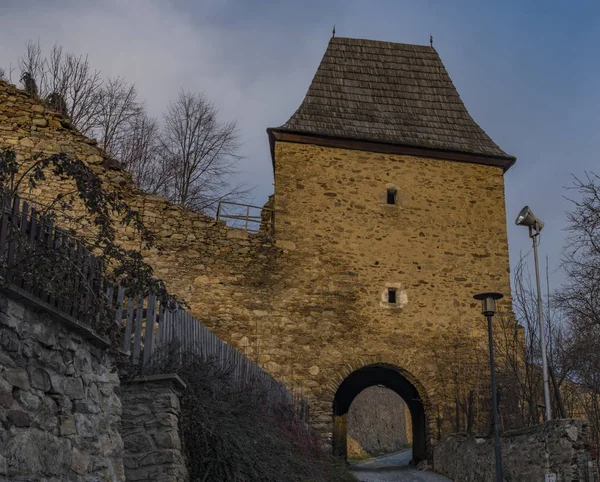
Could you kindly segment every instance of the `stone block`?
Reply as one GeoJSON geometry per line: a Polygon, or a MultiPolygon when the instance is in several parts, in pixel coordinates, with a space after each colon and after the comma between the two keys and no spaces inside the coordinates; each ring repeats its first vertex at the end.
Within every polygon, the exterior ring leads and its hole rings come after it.
{"type": "Polygon", "coordinates": [[[154,449],[154,446],[148,434],[140,429],[138,429],[139,431],[132,433],[125,434],[122,436],[124,445],[125,445],[128,454],[144,454],[154,449]]]}
{"type": "Polygon", "coordinates": [[[20,347],[20,343],[18,335],[13,331],[0,326],[0,347],[2,347],[8,352],[18,352],[20,347]]]}
{"type": "Polygon", "coordinates": [[[25,369],[21,368],[12,368],[4,371],[3,376],[5,380],[9,382],[13,386],[19,388],[23,390],[29,390],[30,386],[28,373],[25,369]]]}
{"type": "Polygon", "coordinates": [[[86,473],[90,464],[91,458],[88,454],[82,453],[74,447],[71,454],[71,470],[76,473],[80,475],[86,473]]]}
{"type": "Polygon", "coordinates": [[[74,416],[63,416],[60,420],[60,428],[59,426],[61,436],[69,436],[74,435],[77,433],[74,416]]]}
{"type": "Polygon", "coordinates": [[[48,122],[46,119],[42,118],[35,118],[32,120],[32,124],[39,127],[46,127],[48,126],[48,122]]]}
{"type": "Polygon", "coordinates": [[[16,427],[29,427],[31,424],[31,418],[29,414],[21,410],[10,410],[7,414],[7,419],[9,423],[16,427]]]}
{"type": "Polygon", "coordinates": [[[4,391],[0,390],[0,407],[7,408],[11,408],[12,405],[14,400],[11,391],[4,391]]]}
{"type": "Polygon", "coordinates": [[[78,377],[68,377],[64,379],[63,388],[63,394],[73,400],[80,400],[85,398],[82,379],[78,377]]]}
{"type": "Polygon", "coordinates": [[[19,390],[15,390],[16,394],[16,398],[22,408],[24,408],[34,413],[38,412],[42,404],[41,398],[37,395],[29,391],[19,390]]]}
{"type": "Polygon", "coordinates": [[[75,419],[75,423],[78,436],[85,438],[92,438],[96,436],[97,432],[92,418],[80,413],[74,415],[75,419]]]}
{"type": "Polygon", "coordinates": [[[47,371],[41,368],[29,367],[29,374],[31,382],[32,387],[43,391],[48,392],[52,389],[52,385],[50,376],[47,371]]]}
{"type": "Polygon", "coordinates": [[[4,454],[7,460],[9,476],[24,476],[32,474],[45,474],[49,476],[57,476],[64,472],[65,468],[70,467],[70,459],[71,449],[69,441],[32,427],[31,429],[16,432],[13,437],[9,439],[4,448],[4,454]]]}

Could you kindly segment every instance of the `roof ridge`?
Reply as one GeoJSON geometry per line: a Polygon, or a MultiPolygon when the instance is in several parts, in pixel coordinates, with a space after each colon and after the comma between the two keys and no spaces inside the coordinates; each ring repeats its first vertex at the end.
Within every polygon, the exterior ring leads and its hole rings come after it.
{"type": "Polygon", "coordinates": [[[337,36],[330,38],[330,42],[341,41],[349,41],[359,43],[370,43],[378,45],[385,45],[401,47],[414,47],[421,48],[437,52],[433,46],[427,45],[415,44],[396,42],[387,41],[372,39],[364,39],[349,37],[341,37],[337,36]]]}

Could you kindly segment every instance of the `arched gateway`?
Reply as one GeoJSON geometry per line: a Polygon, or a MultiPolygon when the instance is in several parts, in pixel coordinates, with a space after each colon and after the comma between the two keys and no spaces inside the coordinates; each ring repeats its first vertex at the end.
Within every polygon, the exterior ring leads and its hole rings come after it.
{"type": "Polygon", "coordinates": [[[413,440],[413,460],[417,462],[427,459],[428,449],[428,444],[426,416],[423,388],[419,391],[409,379],[410,377],[396,366],[383,363],[368,365],[353,372],[341,383],[335,395],[333,406],[333,454],[347,458],[347,420],[348,412],[353,401],[363,390],[372,386],[381,385],[395,392],[403,398],[411,413],[413,440]]]}

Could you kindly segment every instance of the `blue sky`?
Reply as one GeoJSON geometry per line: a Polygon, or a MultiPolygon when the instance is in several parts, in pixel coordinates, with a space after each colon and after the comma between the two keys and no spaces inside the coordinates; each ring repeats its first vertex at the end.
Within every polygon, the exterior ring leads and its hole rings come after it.
{"type": "Polygon", "coordinates": [[[335,23],[337,35],[427,45],[430,33],[434,36],[434,44],[472,116],[505,151],[518,157],[518,162],[505,176],[509,240],[512,264],[531,247],[526,231],[512,224],[520,208],[527,203],[546,224],[539,253],[550,258],[551,284],[555,289],[562,280],[559,264],[565,233],[566,187],[572,183],[572,175],[582,176],[586,170],[598,170],[600,99],[598,84],[600,69],[600,2],[423,0],[415,1],[329,1],[139,0],[44,0],[1,0],[0,5],[0,65],[14,64],[28,39],[38,39],[48,48],[56,41],[69,50],[88,54],[92,65],[108,76],[122,75],[136,84],[151,114],[158,116],[180,88],[203,92],[218,105],[223,119],[239,121],[244,159],[240,178],[255,186],[254,202],[261,205],[272,191],[272,173],[265,128],[283,124],[300,104],[324,51],[335,23]]]}

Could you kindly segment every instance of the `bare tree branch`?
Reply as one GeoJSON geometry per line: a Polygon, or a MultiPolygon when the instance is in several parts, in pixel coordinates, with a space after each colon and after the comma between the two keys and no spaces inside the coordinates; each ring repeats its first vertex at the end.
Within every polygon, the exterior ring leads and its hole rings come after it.
{"type": "Polygon", "coordinates": [[[107,79],[98,92],[97,99],[97,114],[92,131],[100,138],[100,146],[108,153],[115,156],[123,136],[128,136],[127,132],[129,128],[143,112],[143,106],[137,101],[137,92],[134,84],[127,84],[123,78],[107,79]]]}
{"type": "Polygon", "coordinates": [[[167,184],[165,194],[174,202],[196,210],[206,210],[214,206],[219,200],[239,198],[246,194],[242,186],[230,187],[229,182],[230,176],[235,173],[237,165],[242,158],[237,154],[239,147],[237,126],[235,122],[223,123],[217,119],[218,109],[203,95],[181,91],[176,101],[170,104],[164,117],[164,130],[162,138],[163,153],[171,176],[171,182],[167,184]]]}

